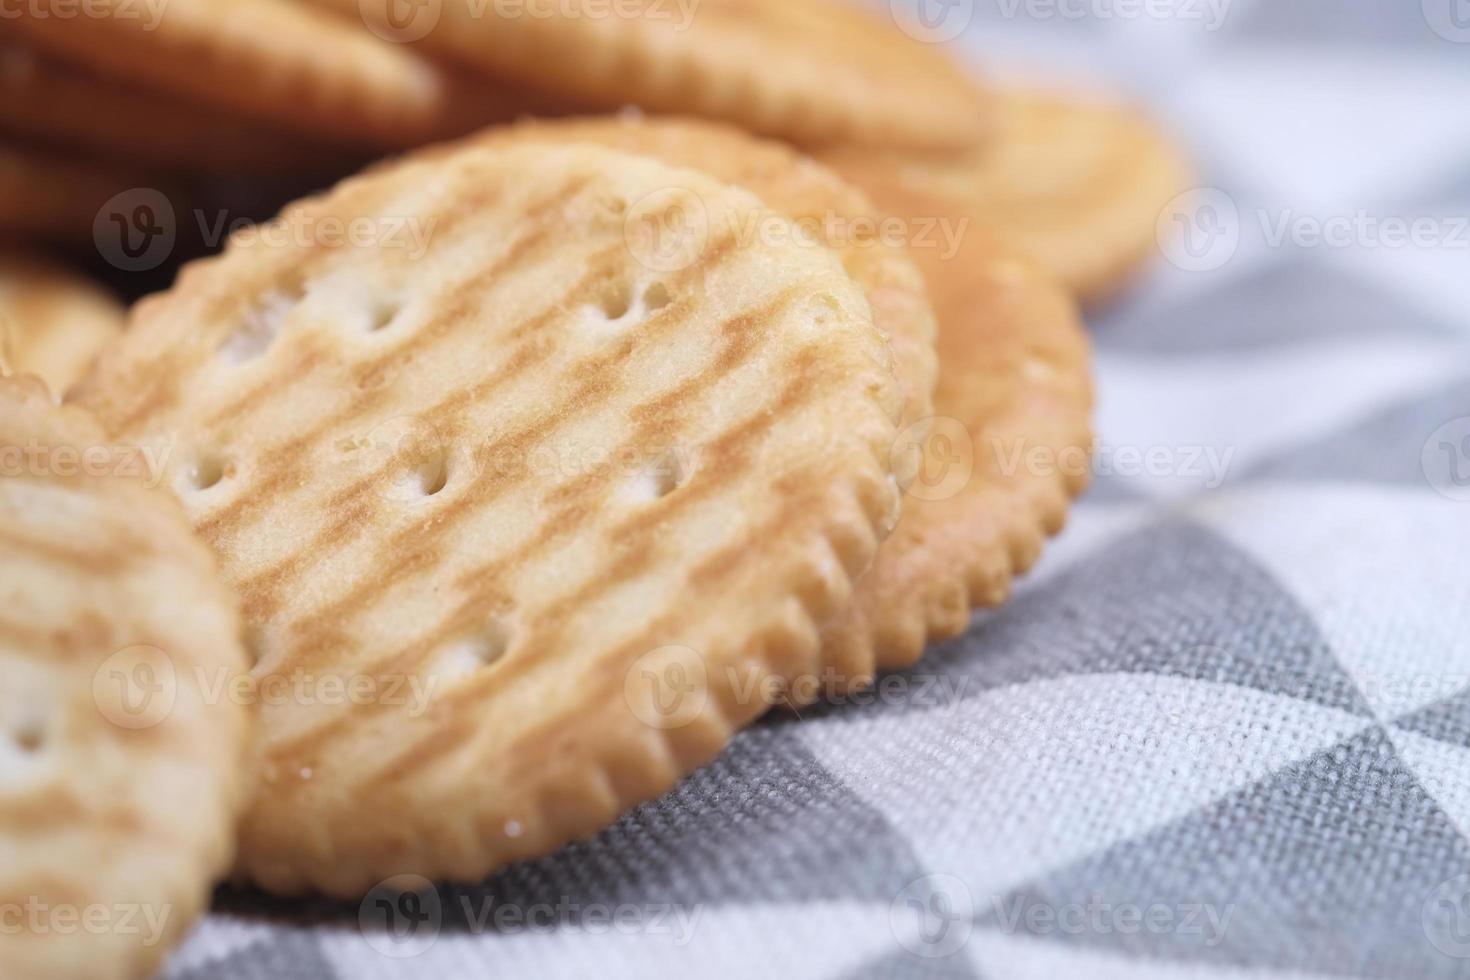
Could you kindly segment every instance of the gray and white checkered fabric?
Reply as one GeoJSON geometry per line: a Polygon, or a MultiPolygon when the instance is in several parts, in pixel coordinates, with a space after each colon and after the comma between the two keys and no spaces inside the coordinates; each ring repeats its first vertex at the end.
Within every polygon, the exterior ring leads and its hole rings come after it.
{"type": "Polygon", "coordinates": [[[960,44],[1000,74],[1048,64],[1081,81],[1103,76],[1165,117],[1195,148],[1210,194],[1142,288],[1097,319],[1100,450],[1096,487],[1015,598],[866,702],[770,719],[743,734],[718,761],[587,844],[391,910],[353,905],[289,903],[229,892],[172,962],[167,977],[281,980],[436,976],[965,977],[1013,978],[1470,977],[1470,144],[1470,1],[1439,0],[979,0],[960,44]]]}

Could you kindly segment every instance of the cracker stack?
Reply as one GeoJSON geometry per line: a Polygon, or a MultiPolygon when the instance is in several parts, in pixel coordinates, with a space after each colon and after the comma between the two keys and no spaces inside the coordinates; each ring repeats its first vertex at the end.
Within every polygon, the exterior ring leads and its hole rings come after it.
{"type": "Polygon", "coordinates": [[[1003,602],[1088,481],[1092,385],[1077,300],[1098,301],[1121,289],[1148,252],[1160,206],[1182,189],[1186,172],[1170,142],[1127,111],[982,87],[928,39],[836,0],[728,0],[615,7],[567,2],[521,17],[511,5],[420,4],[406,22],[380,1],[174,0],[162,7],[102,2],[77,20],[37,0],[26,6],[0,52],[0,287],[0,371],[28,377],[0,379],[0,581],[25,599],[0,625],[0,691],[0,727],[19,776],[0,780],[0,850],[27,853],[8,883],[48,901],[159,902],[181,911],[146,948],[116,933],[89,945],[0,938],[0,974],[22,977],[145,976],[221,874],[275,893],[351,897],[406,881],[468,881],[596,832],[717,755],[735,731],[771,708],[853,693],[965,628],[974,609],[1003,602]],[[116,698],[169,679],[169,708],[135,729],[116,698]],[[41,253],[49,246],[102,274],[105,288],[41,253]],[[194,805],[172,807],[182,773],[194,774],[194,805]],[[161,288],[125,313],[115,299],[161,288]],[[123,861],[110,841],[144,839],[123,861]]]}

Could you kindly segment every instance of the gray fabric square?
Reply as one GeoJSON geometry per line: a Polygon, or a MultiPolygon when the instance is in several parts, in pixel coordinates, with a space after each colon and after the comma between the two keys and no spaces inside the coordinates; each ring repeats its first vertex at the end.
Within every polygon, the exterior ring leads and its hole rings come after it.
{"type": "Polygon", "coordinates": [[[1373,717],[1350,677],[1341,669],[1309,613],[1252,558],[1205,528],[1183,521],[1171,521],[1109,543],[1078,564],[996,612],[978,616],[967,635],[932,649],[918,669],[964,681],[964,691],[974,693],[1045,677],[1122,671],[1154,673],[1249,687],[1373,717]]]}
{"type": "Polygon", "coordinates": [[[1309,256],[1297,256],[1259,269],[1144,316],[1116,312],[1095,324],[1098,346],[1110,354],[1135,353],[1149,356],[1243,351],[1359,337],[1419,335],[1432,338],[1457,337],[1461,332],[1406,303],[1386,290],[1309,256]]]}
{"type": "Polygon", "coordinates": [[[1013,891],[984,917],[988,928],[1005,928],[1017,919],[1015,907],[1109,904],[1111,911],[1085,916],[1081,929],[1049,928],[1039,939],[1096,946],[1142,958],[1188,961],[1271,970],[1298,970],[1348,976],[1424,980],[1467,976],[1470,960],[1445,954],[1434,942],[1452,935],[1453,910],[1440,907],[1434,898],[1444,882],[1470,871],[1470,847],[1394,751],[1382,729],[1376,728],[1142,837],[1127,841],[1013,891]],[[1120,907],[1155,905],[1174,910],[1168,928],[1123,931],[1120,907]],[[1186,909],[1203,907],[1190,925],[1185,927],[1186,909]]]}
{"type": "Polygon", "coordinates": [[[1237,479],[1259,479],[1348,480],[1422,487],[1428,492],[1431,486],[1449,485],[1454,456],[1433,452],[1425,453],[1426,443],[1437,430],[1452,419],[1470,417],[1470,374],[1421,395],[1382,409],[1368,418],[1355,420],[1338,430],[1291,449],[1272,459],[1257,464],[1237,479]]]}
{"type": "Polygon", "coordinates": [[[1393,720],[1394,726],[1438,741],[1470,749],[1470,687],[1449,697],[1393,720]]]}
{"type": "Polygon", "coordinates": [[[322,951],[319,940],[307,929],[294,926],[283,926],[269,941],[254,943],[193,970],[169,974],[169,980],[339,980],[338,975],[322,951]]]}
{"type": "MultiPolygon", "coordinates": [[[[1446,57],[1452,56],[1448,42],[1431,30],[1418,0],[1403,0],[1399,2],[1343,2],[1339,0],[1260,0],[1238,5],[1230,17],[1227,36],[1254,39],[1267,39],[1305,45],[1350,44],[1371,47],[1388,45],[1443,49],[1446,57]]],[[[1450,4],[1458,0],[1425,0],[1450,4]]]]}
{"type": "Polygon", "coordinates": [[[986,980],[962,953],[941,957],[923,957],[904,951],[900,951],[873,961],[843,976],[840,980],[986,980]]]}
{"type": "Polygon", "coordinates": [[[471,891],[525,904],[571,894],[583,902],[704,904],[866,899],[888,901],[904,883],[923,872],[908,844],[874,811],[829,774],[790,734],[791,720],[776,718],[742,733],[717,760],[683,780],[666,797],[637,808],[593,840],[572,845],[547,858],[511,867],[471,891]],[[862,860],[853,861],[855,842],[861,842],[862,860]]]}

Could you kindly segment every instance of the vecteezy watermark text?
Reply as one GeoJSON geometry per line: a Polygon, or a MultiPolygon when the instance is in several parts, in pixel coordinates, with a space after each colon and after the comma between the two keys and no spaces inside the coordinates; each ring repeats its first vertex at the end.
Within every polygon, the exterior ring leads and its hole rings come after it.
{"type": "Polygon", "coordinates": [[[1234,905],[1218,906],[1212,903],[1110,902],[1097,895],[1080,902],[1053,903],[1018,895],[1006,900],[998,896],[992,897],[992,909],[1001,931],[1010,934],[1024,932],[1035,936],[1133,934],[1172,935],[1197,938],[1202,946],[1212,948],[1224,941],[1234,912],[1234,905]]]}
{"type": "Polygon", "coordinates": [[[1339,212],[1312,213],[1292,207],[1242,209],[1231,195],[1218,188],[1199,188],[1174,197],[1161,211],[1156,226],[1158,244],[1165,258],[1176,267],[1190,272],[1209,272],[1223,268],[1235,258],[1243,243],[1249,241],[1265,249],[1361,249],[1375,251],[1429,250],[1470,253],[1470,214],[1421,214],[1384,213],[1365,208],[1339,212]]]}
{"type": "Polygon", "coordinates": [[[171,447],[123,446],[98,445],[84,446],[43,444],[33,439],[23,444],[0,445],[0,477],[113,477],[142,480],[150,486],[157,485],[165,470],[171,447]]]}
{"type": "Polygon", "coordinates": [[[793,218],[755,211],[732,218],[736,241],[744,248],[756,242],[778,246],[792,244],[803,247],[825,247],[837,249],[873,247],[904,248],[936,251],[941,260],[948,261],[956,255],[970,224],[970,219],[941,216],[914,217],[843,215],[831,210],[821,215],[807,215],[793,218]]]}
{"type": "Polygon", "coordinates": [[[1184,937],[1210,949],[1224,942],[1236,907],[1205,902],[1112,901],[1096,894],[1080,901],[1062,902],[1044,900],[1023,894],[991,895],[988,910],[978,905],[964,880],[951,874],[931,874],[911,881],[893,897],[889,913],[890,929],[901,946],[921,958],[941,958],[954,955],[967,944],[978,916],[987,913],[1001,932],[1010,935],[1024,932],[1035,936],[1066,935],[1152,934],[1184,937]]]}
{"type": "Polygon", "coordinates": [[[20,19],[70,21],[81,19],[95,20],[140,21],[144,31],[155,31],[164,16],[169,0],[0,0],[0,21],[20,19]]]}
{"type": "Polygon", "coordinates": [[[49,901],[40,896],[28,896],[22,900],[0,902],[0,936],[28,935],[91,936],[135,936],[143,947],[157,946],[165,933],[172,911],[170,904],[119,903],[115,904],[94,903],[82,905],[49,901]]]}
{"type": "Polygon", "coordinates": [[[438,221],[437,217],[412,215],[363,215],[346,219],[335,215],[291,214],[260,222],[224,211],[194,209],[182,217],[168,196],[157,188],[139,187],[119,192],[102,205],[93,221],[93,241],[99,255],[112,266],[126,272],[143,272],[158,268],[174,254],[182,232],[187,239],[215,251],[229,241],[237,247],[320,249],[359,248],[403,251],[410,260],[419,261],[427,252],[438,221]]]}
{"type": "Polygon", "coordinates": [[[874,677],[870,674],[851,674],[831,667],[789,675],[776,675],[751,666],[709,662],[705,656],[690,647],[674,644],[653,648],[636,659],[624,673],[624,700],[633,716],[645,725],[660,730],[679,729],[700,720],[709,704],[711,690],[723,690],[727,699],[741,705],[801,707],[820,700],[831,705],[886,704],[928,708],[933,714],[955,709],[969,696],[971,688],[978,683],[974,677],[914,670],[874,677]]]}
{"type": "Polygon", "coordinates": [[[272,220],[258,223],[221,212],[212,218],[197,209],[194,213],[204,245],[216,249],[227,235],[235,246],[275,248],[368,248],[404,250],[409,259],[417,260],[426,253],[438,219],[401,215],[362,216],[346,219],[331,215],[272,220]]]}
{"type": "Polygon", "coordinates": [[[150,645],[136,645],[114,652],[99,665],[93,676],[93,699],[100,713],[113,724],[127,730],[149,729],[164,723],[170,717],[185,685],[206,705],[358,707],[375,706],[404,708],[409,717],[420,717],[429,710],[441,679],[437,674],[417,674],[402,672],[313,672],[298,668],[286,673],[273,672],[259,677],[223,668],[209,669],[196,664],[190,672],[181,672],[166,651],[150,645]]]}
{"type": "Polygon", "coordinates": [[[548,900],[528,902],[504,901],[492,895],[458,895],[449,907],[430,882],[416,875],[400,875],[384,881],[369,892],[359,905],[359,930],[370,947],[383,956],[400,959],[421,955],[434,945],[449,919],[453,921],[455,931],[472,935],[528,933],[577,932],[593,935],[621,934],[666,937],[671,945],[679,949],[691,943],[703,913],[703,906],[664,902],[586,902],[564,894],[548,900]]]}
{"type": "Polygon", "coordinates": [[[834,249],[893,247],[936,251],[942,260],[954,258],[969,227],[969,219],[937,215],[877,216],[842,214],[835,211],[791,217],[741,208],[713,213],[698,190],[670,185],[644,196],[628,209],[624,224],[624,239],[629,252],[643,267],[665,274],[695,266],[713,241],[726,240],[743,249],[757,242],[768,246],[834,249]]]}
{"type": "MultiPolygon", "coordinates": [[[[455,12],[472,21],[495,20],[503,24],[521,21],[572,21],[641,20],[676,33],[686,32],[692,25],[702,0],[464,0],[455,12]]],[[[439,26],[443,13],[444,0],[358,0],[359,13],[364,23],[381,38],[395,43],[410,43],[422,40],[439,26]]]]}
{"type": "Polygon", "coordinates": [[[1199,23],[1205,31],[1217,31],[1223,27],[1235,0],[991,0],[1006,19],[1023,18],[1036,21],[1077,20],[1124,21],[1163,20],[1199,23]]]}

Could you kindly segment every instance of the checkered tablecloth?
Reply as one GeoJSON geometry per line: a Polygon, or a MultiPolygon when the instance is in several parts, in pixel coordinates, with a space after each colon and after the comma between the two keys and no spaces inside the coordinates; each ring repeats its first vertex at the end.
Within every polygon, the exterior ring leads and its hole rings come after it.
{"type": "Polygon", "coordinates": [[[1194,149],[1206,188],[1145,284],[1091,323],[1098,347],[1100,449],[1096,485],[1015,599],[887,685],[873,701],[772,718],[741,735],[720,759],[592,841],[498,875],[477,888],[447,889],[408,905],[290,903],[229,891],[172,962],[167,977],[231,980],[542,976],[1131,978],[1470,977],[1470,2],[1460,0],[952,0],[972,22],[956,43],[1003,75],[1044,66],[1071,83],[1103,79],[1155,109],[1194,149]]]}

